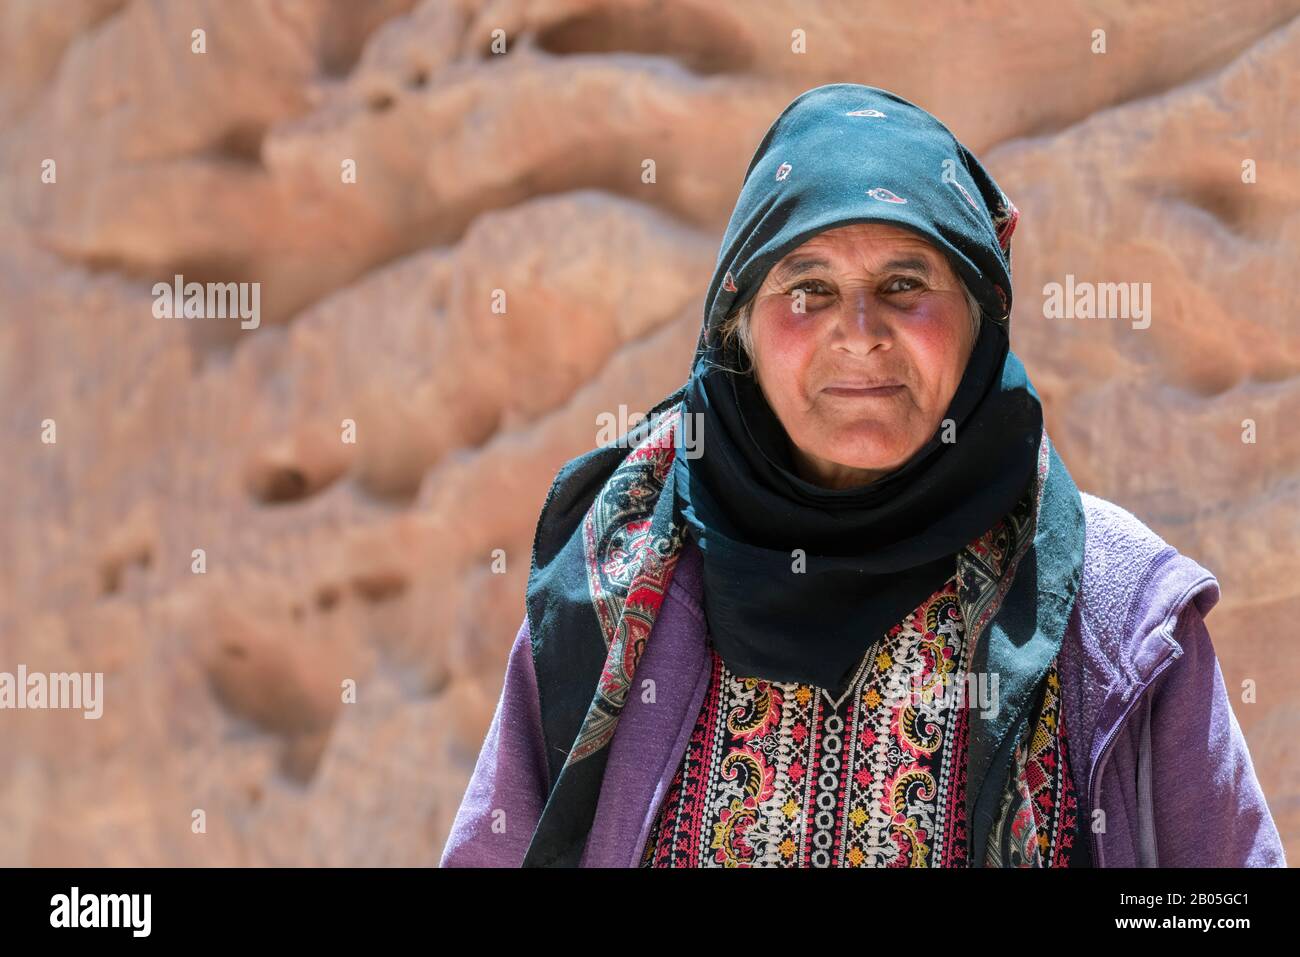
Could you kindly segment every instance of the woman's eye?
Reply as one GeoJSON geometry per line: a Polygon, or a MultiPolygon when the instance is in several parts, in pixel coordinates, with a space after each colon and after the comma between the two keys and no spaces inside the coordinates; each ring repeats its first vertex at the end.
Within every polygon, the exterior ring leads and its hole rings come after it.
{"type": "Polygon", "coordinates": [[[829,290],[822,281],[814,280],[805,280],[790,288],[791,293],[802,289],[808,295],[818,295],[827,293],[829,290]]]}
{"type": "Polygon", "coordinates": [[[891,281],[885,291],[892,293],[914,291],[922,286],[920,280],[910,277],[898,277],[891,281]],[[911,284],[901,288],[897,287],[897,283],[911,284]]]}

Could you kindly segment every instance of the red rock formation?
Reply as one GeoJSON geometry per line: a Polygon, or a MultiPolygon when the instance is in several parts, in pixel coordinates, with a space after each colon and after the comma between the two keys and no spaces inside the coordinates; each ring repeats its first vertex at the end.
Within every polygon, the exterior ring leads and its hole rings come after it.
{"type": "Polygon", "coordinates": [[[1187,0],[1134,10],[1120,0],[1035,7],[993,0],[943,10],[898,0],[861,15],[842,5],[775,0],[762,8],[700,0],[518,2],[97,0],[9,3],[0,6],[0,495],[0,668],[105,671],[105,715],[0,711],[0,865],[435,864],[499,691],[505,654],[520,619],[534,523],[555,468],[593,443],[600,411],[647,408],[685,377],[719,240],[753,147],[774,116],[803,89],[841,79],[888,87],[932,110],[981,156],[1017,203],[1015,346],[1045,398],[1052,432],[1081,487],[1123,505],[1220,576],[1224,598],[1209,621],[1230,690],[1256,680],[1259,702],[1235,705],[1291,855],[1300,851],[1296,618],[1300,616],[1300,387],[1297,75],[1300,3],[1187,0]],[[1153,323],[1044,319],[1040,290],[1070,274],[1089,281],[1151,282],[1153,323]],[[261,323],[154,318],[151,285],[179,273],[191,282],[260,282],[261,323]],[[206,833],[191,832],[192,810],[206,811],[206,833]],[[1257,442],[1242,443],[1242,420],[1256,422],[1257,442]],[[1106,30],[1106,53],[1093,53],[1093,30],[1106,30]]]}

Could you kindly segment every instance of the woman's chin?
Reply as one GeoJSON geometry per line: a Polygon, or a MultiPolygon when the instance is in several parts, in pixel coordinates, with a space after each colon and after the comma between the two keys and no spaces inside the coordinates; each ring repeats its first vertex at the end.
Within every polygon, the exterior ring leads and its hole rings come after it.
{"type": "Polygon", "coordinates": [[[909,447],[894,445],[879,446],[875,445],[865,446],[861,443],[849,443],[842,445],[826,447],[813,453],[822,461],[832,463],[838,470],[850,470],[878,477],[898,469],[907,462],[914,450],[909,447]]]}
{"type": "Polygon", "coordinates": [[[812,451],[819,458],[846,468],[858,470],[891,471],[902,466],[922,443],[913,440],[910,435],[900,436],[899,430],[884,428],[876,424],[870,424],[835,430],[831,441],[821,441],[812,451]]]}

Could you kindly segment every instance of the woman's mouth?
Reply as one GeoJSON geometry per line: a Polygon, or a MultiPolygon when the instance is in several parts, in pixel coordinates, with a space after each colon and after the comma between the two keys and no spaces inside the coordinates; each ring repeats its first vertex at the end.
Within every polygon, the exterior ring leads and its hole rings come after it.
{"type": "Polygon", "coordinates": [[[905,387],[899,384],[870,387],[844,386],[829,386],[821,390],[826,394],[834,396],[853,398],[878,398],[889,397],[903,391],[905,387]]]}

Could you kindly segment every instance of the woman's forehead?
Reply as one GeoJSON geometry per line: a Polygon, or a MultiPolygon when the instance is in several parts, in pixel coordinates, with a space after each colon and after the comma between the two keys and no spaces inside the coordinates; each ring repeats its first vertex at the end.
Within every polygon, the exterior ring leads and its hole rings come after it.
{"type": "Polygon", "coordinates": [[[848,251],[894,246],[902,244],[923,246],[938,255],[940,250],[915,231],[893,224],[868,222],[847,224],[822,231],[811,237],[791,254],[813,248],[848,251]]]}
{"type": "Polygon", "coordinates": [[[911,258],[920,258],[933,267],[946,271],[947,259],[939,248],[911,230],[889,224],[875,223],[855,223],[826,230],[812,237],[782,258],[769,272],[773,277],[814,268],[821,262],[828,266],[864,264],[876,269],[904,253],[911,258]]]}

